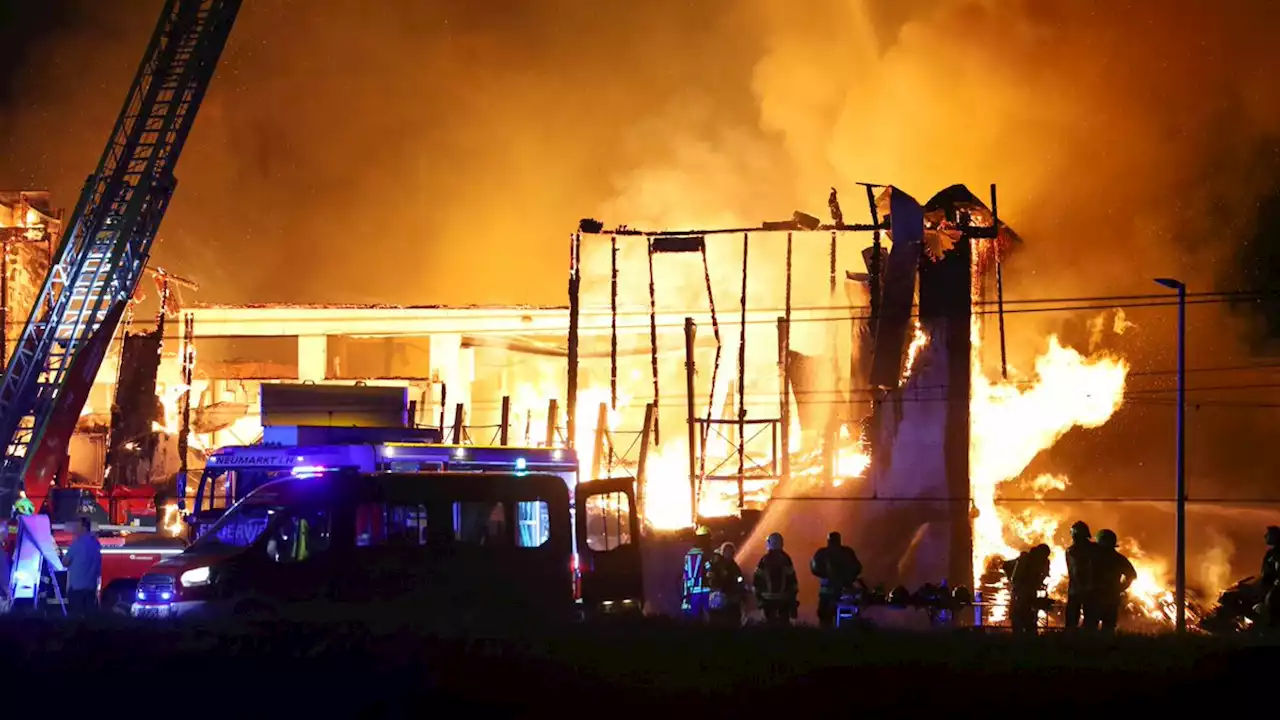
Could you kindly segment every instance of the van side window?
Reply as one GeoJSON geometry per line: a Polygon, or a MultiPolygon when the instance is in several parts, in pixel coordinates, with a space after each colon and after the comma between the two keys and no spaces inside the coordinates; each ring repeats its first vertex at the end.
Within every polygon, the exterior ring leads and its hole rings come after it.
{"type": "Polygon", "coordinates": [[[378,503],[366,503],[359,506],[356,513],[356,547],[389,545],[396,546],[424,546],[428,544],[428,512],[425,505],[405,505],[378,503]]]}
{"type": "Polygon", "coordinates": [[[283,515],[273,526],[272,535],[268,538],[267,547],[268,556],[277,562],[302,562],[321,554],[328,550],[330,543],[331,517],[328,509],[308,508],[291,508],[280,511],[283,515]]]}
{"type": "Polygon", "coordinates": [[[494,547],[511,545],[514,532],[508,527],[505,504],[499,501],[470,501],[468,502],[454,502],[453,509],[454,539],[460,543],[494,547]]]}
{"type": "Polygon", "coordinates": [[[624,493],[602,493],[589,496],[585,501],[586,521],[586,542],[589,549],[596,552],[605,552],[632,543],[631,533],[631,508],[629,496],[624,493]]]}
{"type": "Polygon", "coordinates": [[[516,503],[517,513],[517,547],[539,547],[546,543],[550,534],[550,516],[548,504],[544,501],[524,501],[516,503]]]}

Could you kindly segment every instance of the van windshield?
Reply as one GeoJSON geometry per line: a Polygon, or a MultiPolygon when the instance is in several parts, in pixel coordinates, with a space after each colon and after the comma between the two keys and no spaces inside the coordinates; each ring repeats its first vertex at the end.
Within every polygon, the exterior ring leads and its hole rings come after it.
{"type": "Polygon", "coordinates": [[[265,531],[270,521],[282,508],[273,505],[242,503],[234,507],[190,546],[190,551],[197,552],[231,548],[244,548],[253,544],[265,531]]]}

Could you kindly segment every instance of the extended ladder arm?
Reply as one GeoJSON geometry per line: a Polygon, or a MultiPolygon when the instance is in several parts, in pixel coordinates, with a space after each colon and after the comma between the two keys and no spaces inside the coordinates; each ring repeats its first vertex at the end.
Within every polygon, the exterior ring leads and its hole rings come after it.
{"type": "Polygon", "coordinates": [[[4,442],[4,459],[0,466],[0,511],[6,511],[24,480],[45,481],[64,455],[74,426],[120,316],[116,309],[133,295],[176,184],[174,170],[241,4],[241,0],[168,0],[96,172],[88,180],[65,231],[53,263],[0,384],[0,442],[4,442]]]}

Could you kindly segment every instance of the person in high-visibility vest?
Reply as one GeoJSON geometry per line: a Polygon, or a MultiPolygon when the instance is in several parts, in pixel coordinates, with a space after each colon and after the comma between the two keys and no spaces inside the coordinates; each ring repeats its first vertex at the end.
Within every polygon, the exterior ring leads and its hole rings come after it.
{"type": "Polygon", "coordinates": [[[33,515],[35,511],[34,505],[26,494],[24,490],[20,490],[18,498],[13,505],[12,512],[12,517],[33,515]]]}
{"type": "Polygon", "coordinates": [[[297,525],[297,536],[293,545],[292,559],[296,562],[305,560],[308,556],[308,548],[309,524],[305,518],[299,518],[297,525]]]}
{"type": "Polygon", "coordinates": [[[709,528],[700,525],[696,530],[694,546],[685,554],[682,582],[682,612],[688,618],[700,621],[706,619],[711,588],[706,584],[706,576],[711,564],[711,541],[709,528]]]}

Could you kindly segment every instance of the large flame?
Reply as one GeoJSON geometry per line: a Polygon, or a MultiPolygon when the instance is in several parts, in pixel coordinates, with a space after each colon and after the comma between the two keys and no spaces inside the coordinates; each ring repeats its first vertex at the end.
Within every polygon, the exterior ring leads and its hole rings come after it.
{"type": "MultiPolygon", "coordinates": [[[[1036,359],[1032,376],[1018,380],[1016,371],[1010,367],[1010,380],[995,382],[986,377],[979,360],[980,320],[975,316],[972,326],[973,370],[972,375],[970,468],[972,493],[976,514],[973,529],[975,575],[981,576],[991,559],[1015,556],[1031,545],[1043,542],[1052,548],[1050,591],[1062,591],[1066,578],[1065,548],[1058,543],[1059,529],[1067,521],[1066,508],[1040,505],[1014,512],[996,501],[1003,490],[1012,489],[1018,497],[1035,499],[1066,488],[1069,482],[1065,476],[1042,475],[1028,482],[1018,481],[1035,456],[1052,445],[1073,428],[1093,429],[1104,425],[1122,405],[1129,366],[1124,360],[1101,353],[1086,358],[1077,351],[1063,346],[1055,335],[1048,339],[1046,351],[1036,359]]],[[[1121,549],[1132,559],[1139,577],[1130,589],[1131,606],[1153,618],[1168,618],[1173,598],[1166,588],[1167,564],[1148,556],[1131,540],[1124,540],[1121,549]]],[[[993,619],[1000,620],[1004,613],[998,607],[993,619]]],[[[1003,589],[998,600],[1008,597],[1003,589]]]]}

